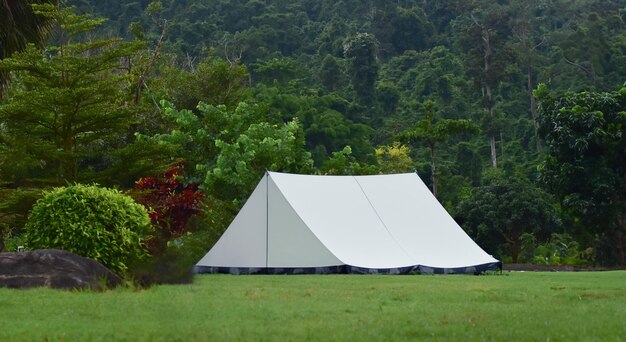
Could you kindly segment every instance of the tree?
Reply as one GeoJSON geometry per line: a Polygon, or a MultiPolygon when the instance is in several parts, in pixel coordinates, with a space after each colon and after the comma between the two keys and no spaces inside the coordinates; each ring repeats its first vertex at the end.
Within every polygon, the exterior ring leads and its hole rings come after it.
{"type": "Polygon", "coordinates": [[[229,107],[236,107],[239,102],[245,100],[249,95],[250,74],[245,66],[236,62],[230,63],[220,58],[214,57],[208,57],[196,65],[190,65],[190,70],[186,70],[175,67],[165,67],[162,71],[162,84],[157,87],[159,93],[163,98],[167,98],[179,108],[194,110],[200,101],[214,105],[225,105],[229,107]]]}
{"type": "MultiPolygon", "coordinates": [[[[10,57],[13,53],[24,50],[29,42],[41,47],[46,40],[53,22],[50,17],[46,17],[33,11],[32,4],[52,4],[57,5],[59,0],[5,0],[0,2],[0,60],[10,57]]],[[[0,99],[4,98],[4,89],[9,76],[8,72],[4,71],[0,71],[0,99]]]]}
{"type": "Polygon", "coordinates": [[[345,175],[376,174],[378,171],[375,165],[369,165],[364,163],[360,163],[352,154],[352,150],[350,146],[345,146],[341,151],[333,152],[330,157],[330,158],[323,162],[318,171],[318,173],[325,175],[345,175]]]}
{"type": "MultiPolygon", "coordinates": [[[[147,87],[146,79],[155,67],[160,57],[162,47],[168,31],[168,21],[160,17],[160,13],[162,10],[162,3],[158,0],[154,0],[146,7],[146,13],[151,17],[153,22],[161,29],[161,33],[152,51],[146,51],[145,57],[143,63],[139,63],[139,67],[130,65],[132,64],[128,60],[128,69],[138,69],[138,71],[134,71],[136,75],[135,96],[134,100],[136,105],[141,102],[143,89],[147,87]]],[[[133,22],[128,26],[135,39],[141,40],[145,40],[145,33],[143,32],[143,28],[139,22],[133,22]]]]}
{"type": "Polygon", "coordinates": [[[268,87],[264,85],[257,85],[255,100],[268,107],[263,115],[273,122],[285,122],[297,117],[302,124],[305,136],[305,148],[312,153],[315,166],[319,166],[334,152],[342,150],[346,146],[350,146],[352,151],[351,156],[360,161],[375,162],[372,138],[373,129],[368,125],[350,120],[345,115],[350,109],[350,102],[335,93],[319,96],[316,92],[301,94],[299,90],[289,87],[268,87]]]}
{"type": "Polygon", "coordinates": [[[592,240],[595,233],[600,239],[611,241],[611,245],[607,251],[595,251],[609,256],[602,262],[626,265],[624,233],[626,229],[626,133],[626,88],[622,88],[618,91],[602,93],[590,92],[570,93],[559,96],[550,93],[546,85],[540,84],[535,92],[540,102],[540,133],[548,146],[548,154],[540,166],[541,179],[560,201],[565,211],[569,214],[573,227],[578,230],[578,236],[588,241],[592,240]]]}
{"type": "Polygon", "coordinates": [[[266,114],[263,107],[245,102],[240,102],[236,108],[230,109],[223,105],[215,106],[203,103],[197,104],[198,114],[186,109],[178,110],[170,103],[164,100],[160,102],[164,112],[175,124],[172,130],[168,133],[141,138],[163,146],[173,146],[172,158],[184,161],[187,166],[186,180],[198,183],[207,194],[225,201],[246,199],[265,171],[310,172],[312,168],[312,161],[309,154],[304,148],[304,134],[297,119],[283,124],[274,124],[266,121],[266,114]]]}
{"type": "Polygon", "coordinates": [[[299,65],[291,58],[273,58],[258,62],[253,65],[253,71],[256,83],[275,84],[285,84],[303,74],[303,71],[299,65]]]}
{"type": "Polygon", "coordinates": [[[199,184],[203,182],[206,176],[206,167],[212,167],[219,153],[215,143],[219,139],[226,141],[233,141],[247,127],[254,122],[261,121],[261,115],[260,108],[245,102],[240,103],[235,109],[231,110],[224,105],[210,105],[203,102],[197,103],[197,114],[188,109],[178,109],[171,103],[166,100],[160,100],[160,107],[164,116],[173,123],[168,132],[148,136],[137,133],[139,140],[154,145],[158,145],[168,150],[172,159],[185,162],[185,180],[199,184]]]}
{"type": "Polygon", "coordinates": [[[434,29],[432,25],[425,16],[420,8],[414,7],[410,9],[397,8],[397,15],[393,17],[390,25],[393,30],[390,40],[397,54],[400,54],[407,50],[412,50],[419,51],[428,48],[434,34],[434,29]]]}
{"type": "Polygon", "coordinates": [[[351,82],[357,98],[360,103],[366,106],[370,106],[375,98],[375,84],[378,73],[377,46],[376,38],[372,34],[366,33],[358,33],[357,35],[349,37],[344,41],[344,55],[349,61],[349,71],[351,82]]]}
{"type": "Polygon", "coordinates": [[[322,61],[319,73],[319,76],[321,83],[327,91],[333,91],[340,88],[340,85],[342,74],[341,68],[335,58],[331,55],[327,54],[322,61]]]}
{"type": "Polygon", "coordinates": [[[613,79],[611,83],[606,83],[611,69],[620,69],[612,64],[617,62],[614,57],[624,55],[620,50],[624,49],[625,44],[623,38],[625,33],[623,19],[618,17],[619,28],[611,31],[608,24],[616,15],[612,13],[606,15],[607,19],[595,12],[585,14],[587,18],[578,21],[567,34],[566,38],[559,42],[559,62],[569,69],[567,73],[569,80],[564,79],[560,80],[564,82],[569,81],[575,90],[588,89],[606,90],[611,87],[617,82],[623,82],[623,76],[613,79]],[[578,86],[574,82],[584,85],[584,89],[578,86]],[[571,77],[577,74],[583,77],[571,77]]]}
{"type": "Polygon", "coordinates": [[[492,167],[497,167],[497,160],[496,137],[501,131],[500,115],[497,111],[497,87],[511,72],[510,67],[515,56],[505,42],[509,34],[506,22],[507,16],[502,5],[493,1],[477,0],[469,4],[468,15],[459,17],[456,24],[459,33],[458,38],[462,47],[467,53],[467,70],[474,81],[476,88],[483,98],[484,114],[482,118],[482,130],[489,137],[492,167]]]}
{"type": "Polygon", "coordinates": [[[254,123],[244,129],[240,135],[233,141],[216,140],[215,145],[219,150],[219,154],[213,168],[208,167],[204,183],[206,187],[221,198],[242,200],[247,198],[265,171],[300,172],[310,172],[312,168],[312,161],[308,152],[304,150],[304,142],[302,129],[297,119],[282,125],[275,125],[265,122],[254,123]]]}
{"type": "Polygon", "coordinates": [[[538,57],[538,50],[546,41],[546,37],[540,35],[540,21],[535,13],[543,7],[539,0],[533,0],[532,1],[514,2],[511,5],[511,19],[509,22],[513,35],[517,41],[520,54],[523,59],[522,64],[526,70],[527,90],[529,98],[529,110],[534,124],[536,145],[537,152],[541,152],[541,140],[538,134],[539,124],[538,124],[536,99],[533,93],[535,86],[536,65],[538,57]]]}
{"type": "Polygon", "coordinates": [[[423,106],[424,110],[424,118],[418,122],[413,129],[407,130],[400,134],[400,139],[407,141],[412,144],[420,142],[427,146],[430,150],[431,162],[431,171],[432,191],[434,196],[437,197],[437,180],[436,157],[436,149],[438,144],[446,142],[452,135],[469,134],[478,132],[478,126],[474,124],[469,120],[459,119],[441,119],[435,121],[436,117],[435,104],[433,101],[426,101],[423,106]]]}
{"type": "Polygon", "coordinates": [[[381,173],[386,174],[411,172],[415,170],[415,165],[410,155],[410,150],[407,146],[397,143],[393,143],[395,144],[379,146],[375,151],[378,163],[381,173]]]}
{"type": "Polygon", "coordinates": [[[522,235],[526,233],[532,233],[539,238],[547,239],[550,235],[560,224],[556,210],[549,195],[528,181],[518,177],[507,177],[502,172],[495,171],[494,175],[485,181],[485,185],[473,189],[469,198],[461,202],[457,210],[459,222],[472,238],[491,253],[496,253],[501,245],[507,246],[508,254],[512,257],[512,262],[516,263],[522,247],[522,235]]]}
{"type": "Polygon", "coordinates": [[[370,138],[372,131],[370,127],[364,124],[355,123],[347,119],[339,112],[332,109],[326,108],[320,105],[318,108],[311,108],[301,111],[306,141],[306,145],[310,150],[315,151],[314,160],[319,166],[327,156],[333,152],[340,151],[346,146],[351,146],[351,156],[360,160],[366,160],[369,154],[373,154],[373,148],[370,142],[370,138]]]}
{"type": "Polygon", "coordinates": [[[130,56],[140,48],[138,44],[124,43],[117,39],[81,41],[85,34],[95,29],[103,20],[91,19],[89,15],[75,15],[71,8],[59,8],[53,5],[34,6],[36,14],[49,18],[57,23],[60,29],[60,46],[50,46],[42,52],[33,45],[0,62],[0,70],[15,73],[16,81],[7,101],[0,106],[0,120],[3,124],[0,141],[6,153],[20,153],[28,168],[38,165],[47,172],[39,176],[55,178],[57,183],[80,180],[81,172],[90,172],[103,167],[99,164],[106,155],[112,153],[110,148],[118,145],[115,140],[120,138],[119,134],[126,132],[135,119],[132,114],[132,106],[127,105],[128,91],[125,87],[125,75],[119,69],[119,58],[130,56]]]}

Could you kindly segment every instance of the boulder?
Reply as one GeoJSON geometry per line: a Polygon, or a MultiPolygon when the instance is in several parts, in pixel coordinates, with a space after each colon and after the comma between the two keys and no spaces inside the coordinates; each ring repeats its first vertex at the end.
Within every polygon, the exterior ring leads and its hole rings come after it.
{"type": "Polygon", "coordinates": [[[115,287],[121,283],[121,278],[104,266],[96,261],[67,251],[52,249],[48,250],[38,250],[26,252],[8,253],[0,253],[0,287],[16,288],[45,287],[60,289],[75,289],[80,288],[101,289],[115,287]]]}

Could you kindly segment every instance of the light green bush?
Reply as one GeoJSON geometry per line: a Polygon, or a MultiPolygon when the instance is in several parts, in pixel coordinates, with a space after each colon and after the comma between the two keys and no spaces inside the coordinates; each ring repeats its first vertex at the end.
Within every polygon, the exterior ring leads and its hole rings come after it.
{"type": "Polygon", "coordinates": [[[560,234],[556,233],[552,234],[549,240],[542,243],[537,243],[532,233],[526,233],[521,235],[522,245],[522,253],[520,253],[519,261],[537,264],[560,265],[574,265],[587,264],[591,261],[589,256],[592,255],[592,251],[580,251],[580,245],[568,234],[564,233],[560,234]]]}
{"type": "Polygon", "coordinates": [[[129,262],[147,254],[142,242],[151,229],[150,220],[146,209],[131,198],[116,190],[100,187],[96,185],[75,185],[56,189],[44,193],[43,197],[37,201],[30,214],[26,226],[25,244],[28,249],[62,249],[97,260],[115,272],[124,273],[129,262]]]}

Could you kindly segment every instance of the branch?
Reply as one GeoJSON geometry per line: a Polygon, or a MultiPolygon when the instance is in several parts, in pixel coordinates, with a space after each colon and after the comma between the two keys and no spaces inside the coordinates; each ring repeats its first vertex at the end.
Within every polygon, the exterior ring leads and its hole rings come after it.
{"type": "Polygon", "coordinates": [[[544,43],[547,41],[546,36],[543,36],[541,41],[530,50],[534,50],[532,51],[536,50],[539,47],[544,43]]]}
{"type": "Polygon", "coordinates": [[[498,228],[497,230],[507,243],[512,245],[513,244],[516,242],[508,236],[503,230],[498,228]]]}
{"type": "Polygon", "coordinates": [[[594,74],[593,72],[582,65],[575,62],[569,60],[567,57],[563,56],[564,60],[569,64],[574,66],[578,68],[588,75],[589,76],[595,79],[594,74]]]}
{"type": "Polygon", "coordinates": [[[186,55],[186,59],[187,65],[188,66],[191,73],[194,74],[195,72],[195,67],[194,65],[196,57],[192,57],[187,51],[186,55]]]}
{"type": "Polygon", "coordinates": [[[153,95],[151,94],[147,84],[144,82],[143,84],[147,91],[150,96],[150,97],[155,105],[156,109],[160,112],[161,108],[159,104],[153,95]]]}
{"type": "Polygon", "coordinates": [[[470,18],[473,20],[474,24],[482,29],[482,25],[480,25],[478,21],[475,17],[473,13],[471,15],[470,13],[470,18]]]}
{"type": "Polygon", "coordinates": [[[162,47],[164,41],[167,34],[168,26],[168,22],[166,19],[162,19],[163,25],[161,34],[153,52],[149,63],[147,67],[138,77],[139,81],[137,85],[135,96],[135,102],[137,105],[140,101],[141,95],[141,89],[146,85],[145,81],[145,77],[155,64],[159,56],[159,53],[162,47]]]}

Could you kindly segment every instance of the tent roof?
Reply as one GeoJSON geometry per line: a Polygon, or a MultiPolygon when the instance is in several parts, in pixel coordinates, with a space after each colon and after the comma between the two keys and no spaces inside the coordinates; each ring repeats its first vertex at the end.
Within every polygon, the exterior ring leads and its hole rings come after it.
{"type": "Polygon", "coordinates": [[[483,251],[449,215],[415,173],[365,176],[324,176],[302,175],[268,172],[260,182],[240,212],[220,239],[196,266],[236,268],[316,268],[346,265],[362,269],[398,269],[419,266],[441,269],[456,269],[499,262],[483,251]]]}

